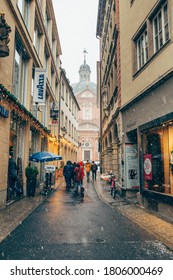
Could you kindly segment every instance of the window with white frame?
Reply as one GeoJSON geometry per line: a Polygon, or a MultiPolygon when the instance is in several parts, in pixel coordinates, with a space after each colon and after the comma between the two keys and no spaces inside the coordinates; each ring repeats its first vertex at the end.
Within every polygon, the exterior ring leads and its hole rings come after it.
{"type": "Polygon", "coordinates": [[[68,107],[69,103],[69,93],[67,89],[66,90],[66,104],[68,107]]]}
{"type": "Polygon", "coordinates": [[[37,23],[35,21],[34,34],[33,43],[36,50],[39,56],[40,50],[41,38],[41,34],[38,27],[37,23]]]}
{"type": "Polygon", "coordinates": [[[28,62],[27,55],[26,51],[22,45],[22,44],[19,38],[17,36],[16,39],[16,44],[14,62],[13,83],[13,93],[20,102],[22,104],[25,106],[26,106],[26,101],[27,83],[27,76],[28,62]]]}
{"type": "Polygon", "coordinates": [[[86,101],[83,105],[83,119],[87,120],[91,120],[92,118],[92,103],[87,103],[86,101]]]}
{"type": "Polygon", "coordinates": [[[169,28],[168,11],[168,3],[166,2],[159,10],[158,12],[153,19],[152,24],[153,22],[153,33],[154,39],[153,37],[154,43],[154,52],[157,52],[169,39],[169,28]]]}
{"type": "Polygon", "coordinates": [[[137,42],[137,66],[138,70],[147,62],[148,58],[148,37],[147,30],[145,29],[138,39],[137,42]]]}
{"type": "Polygon", "coordinates": [[[48,58],[49,60],[48,51],[46,49],[46,48],[45,46],[44,57],[44,68],[48,68],[48,58]]]}
{"type": "Polygon", "coordinates": [[[17,3],[17,5],[24,20],[27,27],[29,27],[30,13],[30,1],[22,0],[18,0],[17,3]]]}
{"type": "Polygon", "coordinates": [[[63,82],[62,81],[62,85],[61,96],[63,99],[64,101],[64,96],[65,86],[63,82]]]}

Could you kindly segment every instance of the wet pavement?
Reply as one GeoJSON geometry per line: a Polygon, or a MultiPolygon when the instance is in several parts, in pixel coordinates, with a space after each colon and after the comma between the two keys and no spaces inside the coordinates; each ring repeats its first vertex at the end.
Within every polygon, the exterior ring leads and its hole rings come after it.
{"type": "MultiPolygon", "coordinates": [[[[110,187],[106,184],[98,179],[94,183],[94,187],[99,195],[100,199],[110,206],[113,209],[120,211],[123,215],[131,220],[136,224],[147,231],[169,248],[173,250],[173,224],[165,220],[154,213],[152,213],[138,205],[135,200],[129,200],[125,198],[119,197],[118,194],[114,200],[110,194],[110,187]]],[[[25,197],[9,205],[0,211],[0,242],[3,240],[27,217],[46,199],[46,196],[40,194],[39,189],[36,193],[35,197],[25,197]]],[[[56,189],[60,188],[65,183],[62,177],[57,182],[56,189]]]]}

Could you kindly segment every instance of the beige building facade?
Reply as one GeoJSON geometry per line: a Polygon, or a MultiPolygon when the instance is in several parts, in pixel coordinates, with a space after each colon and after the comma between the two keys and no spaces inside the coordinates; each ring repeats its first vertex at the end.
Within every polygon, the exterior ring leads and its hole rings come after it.
{"type": "Polygon", "coordinates": [[[80,108],[72,88],[66,75],[65,69],[61,69],[61,94],[60,103],[59,107],[61,108],[59,129],[60,141],[59,153],[63,158],[64,165],[69,160],[73,161],[71,162],[76,162],[79,148],[78,147],[78,121],[80,108]]]}
{"type": "Polygon", "coordinates": [[[100,41],[100,61],[98,65],[98,93],[100,96],[100,117],[101,121],[100,126],[100,152],[101,172],[107,172],[112,171],[116,176],[121,185],[121,146],[122,142],[121,131],[121,119],[119,111],[121,104],[121,87],[120,80],[121,76],[120,67],[120,45],[119,26],[118,1],[106,1],[102,0],[104,1],[99,1],[97,25],[97,37],[100,41]]]}
{"type": "Polygon", "coordinates": [[[77,159],[78,161],[82,161],[85,163],[88,159],[90,162],[94,161],[99,165],[99,137],[100,115],[100,110],[98,106],[98,101],[97,97],[96,84],[90,81],[90,77],[91,71],[89,66],[86,62],[86,54],[84,50],[84,63],[80,66],[79,71],[79,82],[72,85],[74,93],[80,107],[80,110],[78,118],[78,127],[77,131],[78,133],[79,147],[77,159]]]}
{"type": "MultiPolygon", "coordinates": [[[[115,163],[108,154],[107,159],[112,163],[112,169],[114,173],[118,172],[119,181],[119,185],[123,190],[128,191],[137,190],[142,203],[148,207],[161,212],[164,215],[168,211],[172,212],[173,198],[173,157],[172,134],[173,112],[172,107],[173,99],[172,95],[173,77],[173,64],[171,59],[173,50],[172,37],[173,39],[173,12],[172,14],[173,0],[167,0],[163,1],[157,0],[146,1],[145,6],[142,0],[108,1],[100,0],[98,11],[97,35],[100,39],[100,75],[99,75],[102,112],[102,160],[106,159],[105,152],[105,144],[109,145],[113,141],[111,137],[104,142],[105,135],[111,131],[111,120],[117,124],[117,138],[118,142],[117,151],[117,161],[118,169],[115,168],[115,163]],[[115,101],[112,107],[108,97],[108,105],[105,109],[105,101],[104,94],[113,98],[113,90],[110,90],[106,83],[111,76],[111,70],[106,74],[106,70],[113,68],[114,61],[112,56],[109,69],[109,59],[105,61],[106,53],[108,58],[111,57],[111,47],[109,47],[110,38],[113,39],[110,44],[117,44],[113,52],[116,59],[116,75],[114,72],[112,75],[116,80],[117,92],[117,106],[115,101]],[[112,23],[109,16],[111,10],[115,22],[115,26],[117,33],[116,38],[111,38],[112,23]],[[113,120],[112,113],[115,109],[116,116],[113,120]]],[[[103,162],[103,171],[108,171],[104,166],[103,162]]]]}
{"type": "MultiPolygon", "coordinates": [[[[25,169],[28,164],[29,155],[39,151],[49,151],[55,153],[61,152],[62,158],[64,157],[64,150],[60,148],[64,143],[63,131],[60,128],[61,121],[60,106],[62,84],[61,65],[60,55],[62,54],[60,42],[52,2],[51,0],[34,0],[30,1],[22,0],[1,0],[1,17],[5,18],[6,23],[11,29],[9,36],[9,55],[0,57],[0,143],[1,147],[0,154],[1,158],[0,169],[0,207],[4,207],[10,200],[8,178],[8,158],[9,152],[13,153],[13,157],[18,165],[18,176],[23,193],[26,195],[26,184],[25,169]],[[36,72],[44,70],[46,81],[43,92],[43,80],[39,79],[39,102],[35,101],[35,96],[36,72]],[[44,91],[44,102],[40,102],[43,96],[44,91]]],[[[68,148],[67,149],[71,155],[71,159],[76,160],[78,139],[76,134],[69,133],[68,140],[65,144],[68,148]]],[[[71,91],[68,92],[72,99],[69,112],[73,121],[73,129],[76,130],[77,120],[78,105],[71,91]],[[71,109],[73,105],[75,109],[71,109]]],[[[44,164],[32,163],[37,166],[39,170],[38,183],[44,183],[44,164]]],[[[70,89],[70,85],[66,81],[66,87],[70,89]]],[[[53,163],[59,167],[60,162],[53,163]]]]}
{"type": "MultiPolygon", "coordinates": [[[[172,95],[173,77],[173,64],[170,58],[173,52],[173,15],[172,10],[173,4],[173,0],[163,1],[146,1],[145,6],[141,0],[137,1],[121,1],[120,7],[121,61],[121,74],[122,106],[121,106],[124,140],[125,145],[130,145],[136,149],[136,156],[138,159],[138,169],[133,163],[131,167],[126,163],[126,178],[131,170],[135,171],[134,172],[135,179],[140,187],[140,192],[147,206],[162,212],[164,214],[165,208],[168,209],[168,205],[173,205],[172,154],[173,154],[172,137],[173,130],[172,129],[173,112],[172,107],[173,99],[172,95]]],[[[134,156],[134,152],[130,155],[134,156]]]]}

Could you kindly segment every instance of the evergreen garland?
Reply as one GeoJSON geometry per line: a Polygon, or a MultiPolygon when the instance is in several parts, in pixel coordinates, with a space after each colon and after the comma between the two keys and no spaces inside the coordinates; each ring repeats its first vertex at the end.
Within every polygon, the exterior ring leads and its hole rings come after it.
{"type": "Polygon", "coordinates": [[[12,102],[23,112],[31,119],[33,123],[37,123],[40,128],[44,130],[47,134],[50,134],[51,131],[46,127],[41,124],[31,112],[27,110],[25,106],[23,106],[15,96],[8,91],[7,90],[1,83],[0,85],[0,98],[2,97],[8,101],[12,102]]]}

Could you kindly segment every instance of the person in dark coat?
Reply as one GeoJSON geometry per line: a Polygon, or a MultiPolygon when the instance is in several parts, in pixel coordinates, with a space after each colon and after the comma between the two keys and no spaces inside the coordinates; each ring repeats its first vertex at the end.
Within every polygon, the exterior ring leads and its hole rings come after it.
{"type": "Polygon", "coordinates": [[[75,161],[73,164],[73,170],[72,183],[72,187],[75,187],[75,175],[74,170],[77,165],[77,163],[75,161]]]}
{"type": "Polygon", "coordinates": [[[96,181],[97,173],[97,169],[98,169],[97,165],[93,160],[91,166],[92,175],[92,179],[93,183],[95,179],[96,181]]]}
{"type": "Polygon", "coordinates": [[[71,188],[71,180],[72,182],[74,168],[72,163],[69,159],[64,167],[63,172],[63,174],[65,178],[66,186],[66,190],[70,190],[71,188]]]}
{"type": "Polygon", "coordinates": [[[8,178],[10,190],[10,199],[11,199],[14,193],[14,191],[16,192],[19,197],[21,194],[20,190],[17,186],[17,182],[18,178],[17,173],[17,167],[16,163],[13,158],[11,153],[10,155],[9,153],[9,157],[8,172],[8,178]]]}

